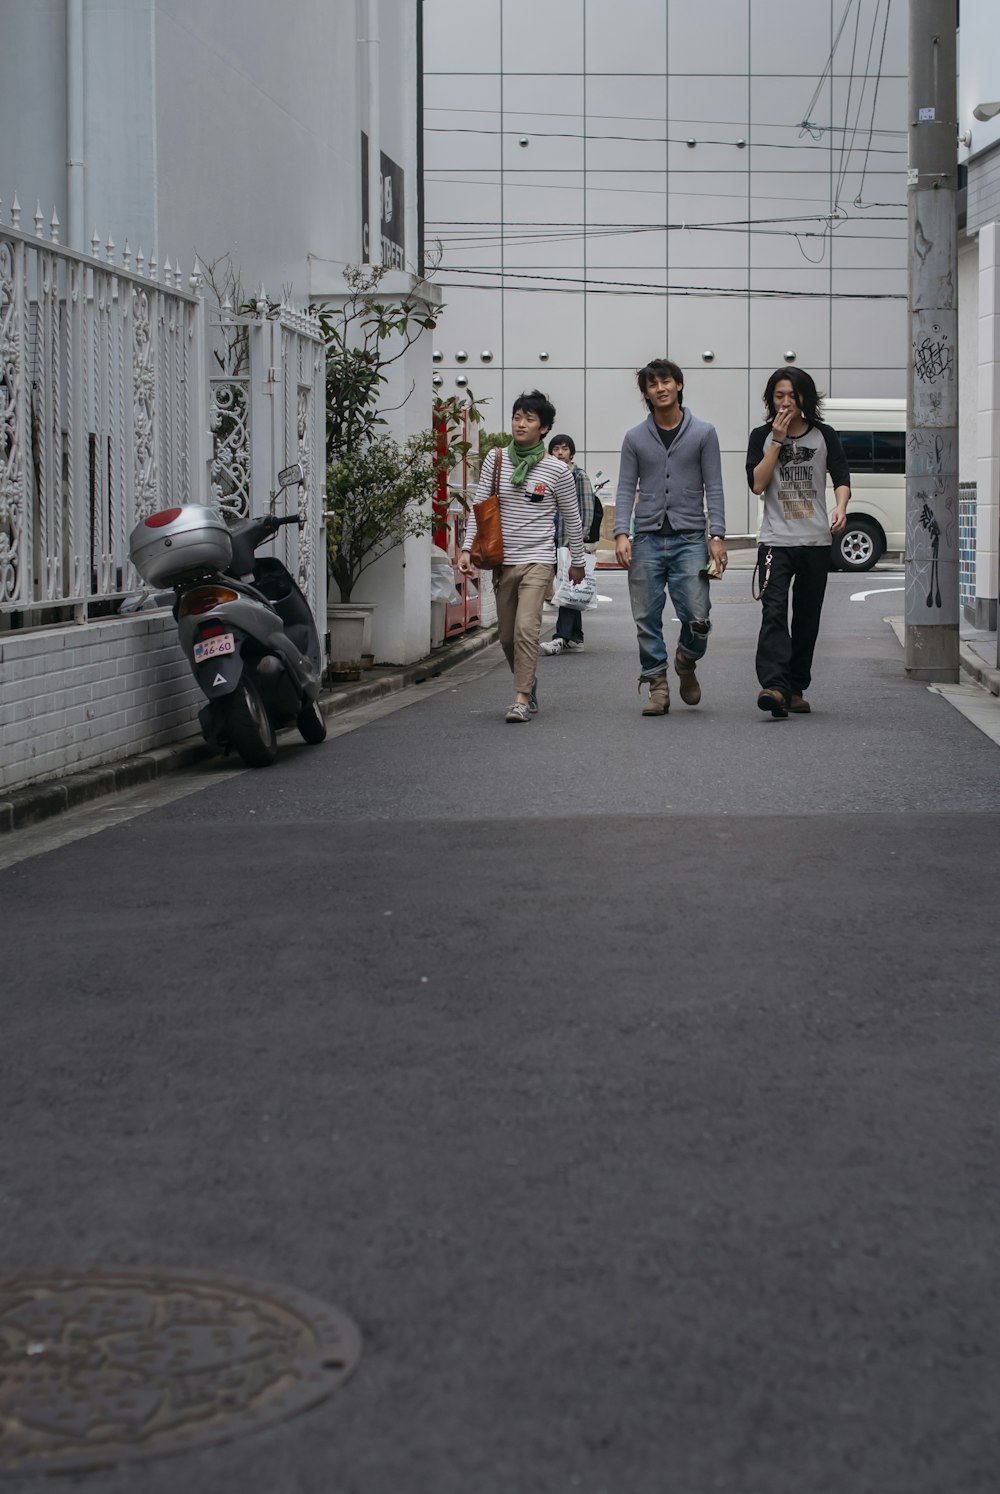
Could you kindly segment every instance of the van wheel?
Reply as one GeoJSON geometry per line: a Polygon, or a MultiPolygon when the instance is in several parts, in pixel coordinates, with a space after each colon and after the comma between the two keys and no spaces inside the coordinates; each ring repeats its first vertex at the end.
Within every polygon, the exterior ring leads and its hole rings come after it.
{"type": "Polygon", "coordinates": [[[257,768],[271,765],[277,757],[277,744],[275,731],[255,681],[244,673],[237,690],[225,699],[225,725],[229,742],[247,766],[257,768]]]}
{"type": "Polygon", "coordinates": [[[851,572],[870,571],[886,551],[881,535],[873,524],[864,520],[851,521],[849,516],[847,528],[834,544],[834,560],[839,569],[851,572]]]}
{"type": "Polygon", "coordinates": [[[296,723],[298,729],[305,742],[311,745],[318,745],[325,740],[327,733],[326,719],[318,703],[314,701],[304,707],[297,718],[296,723]]]}

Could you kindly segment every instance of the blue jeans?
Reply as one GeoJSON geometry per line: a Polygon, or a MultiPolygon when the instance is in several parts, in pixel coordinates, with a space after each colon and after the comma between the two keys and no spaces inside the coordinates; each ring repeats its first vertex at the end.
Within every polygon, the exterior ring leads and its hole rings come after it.
{"type": "Polygon", "coordinates": [[[668,669],[668,654],[663,635],[663,615],[666,588],[681,626],[678,644],[679,652],[691,660],[699,660],[705,653],[709,633],[710,591],[708,578],[700,572],[708,563],[707,539],[702,531],[686,531],[668,535],[653,533],[636,533],[632,545],[632,561],[629,573],[629,590],[632,613],[637,629],[642,677],[653,678],[668,669]]]}

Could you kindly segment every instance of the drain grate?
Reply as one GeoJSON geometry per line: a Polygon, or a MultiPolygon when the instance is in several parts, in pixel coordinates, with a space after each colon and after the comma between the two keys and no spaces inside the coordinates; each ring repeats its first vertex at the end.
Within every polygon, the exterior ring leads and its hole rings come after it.
{"type": "Polygon", "coordinates": [[[0,1476],[85,1471],[136,1459],[161,1457],[239,1437],[289,1417],[317,1403],[344,1384],[360,1359],[361,1339],[355,1324],[340,1311],[302,1294],[227,1277],[172,1270],[89,1270],[77,1273],[26,1273],[0,1279],[0,1476]]]}

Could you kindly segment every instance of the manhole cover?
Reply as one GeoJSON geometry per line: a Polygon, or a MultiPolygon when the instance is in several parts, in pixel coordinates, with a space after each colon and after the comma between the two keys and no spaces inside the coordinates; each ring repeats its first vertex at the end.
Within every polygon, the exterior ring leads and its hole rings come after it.
{"type": "Polygon", "coordinates": [[[86,1470],[135,1459],[159,1457],[234,1438],[280,1421],[320,1401],[344,1383],[358,1362],[362,1345],[357,1327],[344,1314],[302,1294],[234,1279],[172,1270],[138,1272],[113,1270],[0,1276],[0,1476],[86,1470]]]}

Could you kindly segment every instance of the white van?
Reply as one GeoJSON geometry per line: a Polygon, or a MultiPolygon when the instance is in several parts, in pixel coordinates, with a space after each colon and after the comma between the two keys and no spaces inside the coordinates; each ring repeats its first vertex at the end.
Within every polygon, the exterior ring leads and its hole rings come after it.
{"type": "Polygon", "coordinates": [[[833,565],[841,570],[860,571],[871,569],[886,552],[905,550],[905,475],[906,399],[897,398],[843,399],[829,398],[822,400],[822,419],[836,430],[841,437],[851,476],[852,497],[848,509],[846,530],[833,544],[833,565]]]}

